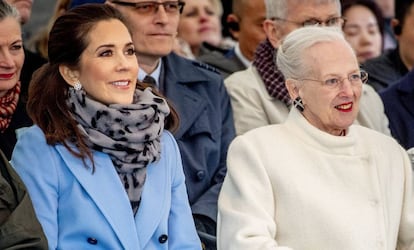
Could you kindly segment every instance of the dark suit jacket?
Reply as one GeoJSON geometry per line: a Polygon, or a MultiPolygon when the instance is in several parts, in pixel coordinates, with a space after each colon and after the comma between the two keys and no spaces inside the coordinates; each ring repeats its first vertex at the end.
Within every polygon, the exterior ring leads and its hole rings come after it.
{"type": "Polygon", "coordinates": [[[173,53],[163,58],[163,69],[160,77],[163,93],[172,103],[179,114],[180,124],[178,131],[174,134],[181,152],[189,199],[193,214],[198,214],[207,216],[216,222],[218,195],[227,170],[226,159],[228,147],[235,135],[235,131],[232,112],[229,97],[224,86],[222,77],[211,67],[202,63],[185,59],[173,53]]]}
{"type": "Polygon", "coordinates": [[[234,49],[233,49],[231,50],[230,50],[224,54],[218,51],[212,51],[208,53],[206,53],[202,55],[198,58],[197,59],[210,65],[214,67],[218,70],[219,70],[223,77],[224,78],[228,77],[232,73],[246,69],[245,65],[240,60],[235,53],[234,49]]]}
{"type": "Polygon", "coordinates": [[[390,87],[384,90],[379,93],[384,104],[385,112],[389,120],[389,124],[392,136],[406,149],[414,148],[414,69],[412,71],[390,87]]]}
{"type": "Polygon", "coordinates": [[[385,52],[380,56],[376,58],[366,61],[362,66],[363,69],[367,71],[369,75],[368,79],[368,83],[377,91],[379,91],[390,86],[404,76],[408,71],[407,67],[403,63],[399,54],[399,49],[397,48],[385,52]]]}

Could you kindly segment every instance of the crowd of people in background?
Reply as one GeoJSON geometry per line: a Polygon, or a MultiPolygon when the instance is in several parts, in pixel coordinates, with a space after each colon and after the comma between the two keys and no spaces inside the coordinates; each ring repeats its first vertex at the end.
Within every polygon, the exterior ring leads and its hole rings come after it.
{"type": "Polygon", "coordinates": [[[414,0],[61,0],[57,0],[51,10],[48,22],[25,36],[22,30],[37,13],[32,11],[34,0],[0,0],[0,249],[7,249],[153,249],[249,249],[385,249],[414,250],[414,188],[412,174],[414,165],[414,0]]]}

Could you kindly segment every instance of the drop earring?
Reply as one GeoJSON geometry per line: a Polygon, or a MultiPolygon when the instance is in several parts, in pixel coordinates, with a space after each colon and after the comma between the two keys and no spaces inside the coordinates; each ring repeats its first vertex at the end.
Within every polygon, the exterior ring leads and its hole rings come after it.
{"type": "Polygon", "coordinates": [[[298,109],[301,112],[305,111],[304,110],[304,106],[301,98],[298,96],[293,102],[294,107],[298,109]]]}
{"type": "Polygon", "coordinates": [[[82,89],[82,86],[80,82],[78,81],[80,80],[77,80],[74,85],[73,88],[78,91],[82,89]]]}

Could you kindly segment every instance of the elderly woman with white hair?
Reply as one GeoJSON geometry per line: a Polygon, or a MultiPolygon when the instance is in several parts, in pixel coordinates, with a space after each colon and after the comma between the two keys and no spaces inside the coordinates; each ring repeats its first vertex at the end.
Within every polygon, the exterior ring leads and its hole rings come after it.
{"type": "Polygon", "coordinates": [[[284,124],[271,125],[255,129],[237,137],[230,146],[227,161],[228,171],[219,198],[218,235],[218,249],[252,250],[257,249],[342,250],[357,249],[414,249],[414,208],[411,164],[405,151],[392,138],[367,128],[353,124],[358,112],[362,86],[367,81],[367,74],[360,70],[355,54],[338,29],[318,27],[309,27],[296,30],[289,34],[278,49],[277,64],[285,77],[287,88],[294,104],[284,124]]]}

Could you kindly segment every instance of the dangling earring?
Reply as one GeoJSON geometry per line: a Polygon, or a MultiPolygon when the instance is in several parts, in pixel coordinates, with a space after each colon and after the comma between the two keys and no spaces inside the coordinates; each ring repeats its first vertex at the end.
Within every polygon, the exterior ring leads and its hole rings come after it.
{"type": "Polygon", "coordinates": [[[73,88],[78,91],[82,89],[82,86],[79,80],[77,80],[74,85],[73,88]]]}
{"type": "Polygon", "coordinates": [[[301,98],[298,96],[293,102],[294,107],[298,109],[301,112],[305,111],[304,110],[304,106],[301,98]]]}

